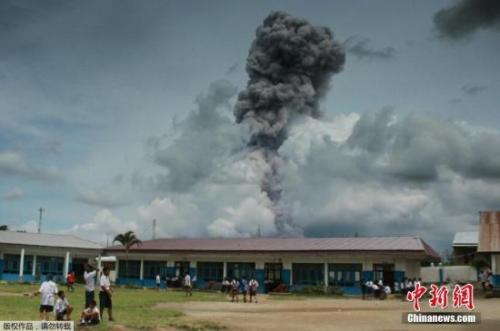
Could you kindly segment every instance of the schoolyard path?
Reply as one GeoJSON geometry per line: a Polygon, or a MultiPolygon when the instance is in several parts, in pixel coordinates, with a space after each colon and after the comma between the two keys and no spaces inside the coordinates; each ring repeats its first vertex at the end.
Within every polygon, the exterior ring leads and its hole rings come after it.
{"type": "MultiPolygon", "coordinates": [[[[411,325],[402,323],[402,313],[412,311],[410,304],[396,299],[391,299],[382,301],[376,300],[363,301],[359,299],[349,298],[333,298],[329,299],[319,298],[282,299],[278,300],[261,295],[257,304],[251,303],[211,302],[160,303],[156,305],[154,309],[173,309],[183,312],[188,319],[210,321],[222,324],[230,330],[273,330],[345,330],[349,331],[368,330],[384,331],[407,330],[426,330],[434,328],[449,330],[500,330],[500,299],[489,299],[475,298],[476,311],[481,313],[481,323],[473,325],[411,325]]],[[[454,312],[458,311],[451,308],[446,311],[454,312]]],[[[423,302],[422,306],[427,308],[427,303],[423,302]]]]}

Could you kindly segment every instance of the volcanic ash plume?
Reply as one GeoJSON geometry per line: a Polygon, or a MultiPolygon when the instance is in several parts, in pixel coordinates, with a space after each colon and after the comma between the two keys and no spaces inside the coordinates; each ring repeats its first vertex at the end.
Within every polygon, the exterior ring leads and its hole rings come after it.
{"type": "Polygon", "coordinates": [[[300,114],[316,117],[320,116],[318,102],[328,89],[331,75],[342,70],[346,55],[341,45],[334,41],[331,31],[325,27],[313,26],[303,19],[295,18],[284,12],[274,12],[269,15],[258,29],[248,55],[246,68],[249,78],[247,87],[239,95],[234,111],[237,123],[245,123],[250,127],[251,135],[249,146],[264,159],[268,166],[262,181],[262,189],[274,204],[275,220],[278,233],[285,234],[295,227],[290,217],[286,215],[284,205],[281,201],[281,181],[279,170],[283,160],[277,151],[287,137],[287,125],[294,116],[300,114]]]}

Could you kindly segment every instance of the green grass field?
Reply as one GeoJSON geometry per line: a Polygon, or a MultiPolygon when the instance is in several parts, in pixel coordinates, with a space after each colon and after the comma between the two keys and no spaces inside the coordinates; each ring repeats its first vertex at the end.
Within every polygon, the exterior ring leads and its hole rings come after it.
{"type": "MultiPolygon", "coordinates": [[[[111,330],[115,324],[133,330],[152,330],[163,327],[171,327],[183,330],[222,330],[224,326],[202,321],[190,321],[184,318],[183,313],[173,310],[152,308],[158,303],[197,301],[221,301],[226,300],[225,296],[219,293],[193,292],[193,297],[186,297],[183,292],[176,291],[160,292],[150,289],[115,288],[113,298],[113,313],[115,322],[108,322],[106,312],[103,321],[99,326],[85,328],[93,330],[111,330]]],[[[0,285],[0,320],[39,320],[39,311],[40,297],[25,296],[26,293],[32,293],[39,289],[37,285],[6,283],[0,285]]],[[[78,324],[78,319],[84,303],[84,289],[82,285],[77,285],[74,292],[65,293],[70,303],[75,308],[71,318],[78,324]]],[[[60,289],[66,291],[66,287],[61,284],[60,289]]]]}

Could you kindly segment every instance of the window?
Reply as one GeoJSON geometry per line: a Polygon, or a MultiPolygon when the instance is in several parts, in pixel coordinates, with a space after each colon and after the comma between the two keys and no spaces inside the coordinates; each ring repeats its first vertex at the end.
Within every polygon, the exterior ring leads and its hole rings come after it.
{"type": "Polygon", "coordinates": [[[264,266],[265,280],[268,281],[277,281],[281,280],[281,276],[282,270],[283,268],[282,263],[265,263],[264,266]]]}
{"type": "MultiPolygon", "coordinates": [[[[20,255],[9,254],[5,254],[4,257],[4,265],[3,272],[6,273],[17,273],[17,275],[20,271],[19,266],[20,268],[20,255]]],[[[25,274],[29,274],[32,272],[32,268],[33,256],[24,255],[24,262],[23,273],[25,274]]]]}
{"type": "Polygon", "coordinates": [[[55,275],[61,275],[63,274],[64,262],[64,258],[60,257],[54,257],[41,256],[37,257],[37,267],[42,275],[52,274],[55,275]]]}
{"type": "Polygon", "coordinates": [[[223,262],[197,262],[197,278],[204,281],[215,281],[219,282],[223,280],[223,262]]]}
{"type": "Polygon", "coordinates": [[[227,263],[227,275],[229,279],[234,279],[232,278],[240,279],[244,277],[248,279],[254,276],[255,270],[255,264],[253,263],[235,262],[237,263],[227,263]]]}
{"type": "Polygon", "coordinates": [[[158,274],[162,277],[166,276],[166,262],[158,261],[144,261],[144,268],[143,275],[145,279],[155,279],[158,274]]]}
{"type": "Polygon", "coordinates": [[[20,255],[16,255],[6,254],[4,256],[4,265],[3,272],[6,273],[19,273],[19,271],[20,255]]]}
{"type": "Polygon", "coordinates": [[[292,265],[293,273],[293,284],[298,285],[318,285],[324,282],[324,265],[320,263],[295,263],[292,265]]]}
{"type": "Polygon", "coordinates": [[[339,286],[357,286],[359,285],[362,269],[362,264],[351,264],[344,263],[340,264],[329,264],[328,269],[329,284],[339,286]]]}
{"type": "Polygon", "coordinates": [[[131,260],[127,262],[126,260],[120,260],[119,265],[119,278],[140,278],[140,261],[136,260],[131,260]]]}

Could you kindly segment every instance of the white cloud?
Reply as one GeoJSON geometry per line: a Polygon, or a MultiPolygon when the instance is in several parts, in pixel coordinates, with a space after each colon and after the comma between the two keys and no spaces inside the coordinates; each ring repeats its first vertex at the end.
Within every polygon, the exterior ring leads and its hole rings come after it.
{"type": "Polygon", "coordinates": [[[8,200],[18,200],[23,198],[24,196],[24,192],[21,188],[17,187],[13,187],[3,195],[3,199],[8,200]]]}
{"type": "Polygon", "coordinates": [[[107,189],[102,189],[98,190],[89,190],[80,192],[77,196],[76,200],[89,205],[94,206],[109,208],[117,207],[125,205],[129,203],[129,201],[125,193],[116,190],[114,191],[107,189]]]}
{"type": "Polygon", "coordinates": [[[100,209],[94,216],[94,217],[86,222],[74,225],[71,229],[63,232],[67,233],[71,233],[84,238],[98,242],[106,243],[106,237],[109,236],[111,242],[115,235],[128,231],[133,231],[140,234],[140,225],[136,222],[123,220],[114,215],[109,209],[100,209]]]}
{"type": "Polygon", "coordinates": [[[61,178],[61,173],[54,167],[41,167],[33,166],[27,163],[23,157],[23,156],[16,152],[12,151],[4,151],[0,153],[0,175],[12,175],[24,177],[31,179],[40,180],[56,180],[61,178]]]}
{"type": "Polygon", "coordinates": [[[236,224],[232,221],[220,218],[215,220],[215,221],[208,225],[207,229],[208,233],[211,237],[223,237],[230,238],[241,237],[245,237],[245,235],[238,231],[236,224]]]}
{"type": "Polygon", "coordinates": [[[224,216],[215,220],[207,226],[207,232],[210,236],[217,237],[245,237],[255,235],[259,228],[263,234],[275,233],[274,222],[274,214],[271,209],[271,203],[265,195],[261,194],[260,198],[249,197],[244,199],[238,207],[228,207],[224,208],[224,216]]]}

